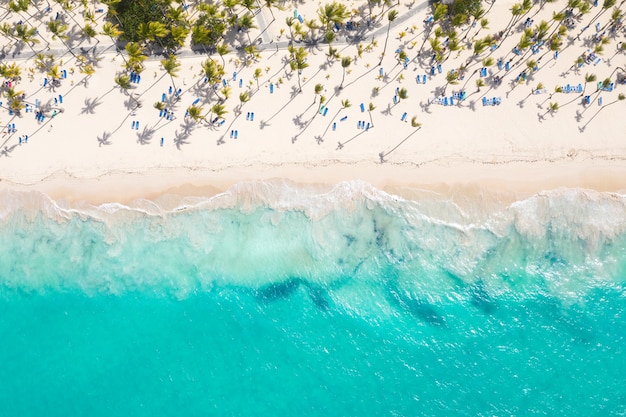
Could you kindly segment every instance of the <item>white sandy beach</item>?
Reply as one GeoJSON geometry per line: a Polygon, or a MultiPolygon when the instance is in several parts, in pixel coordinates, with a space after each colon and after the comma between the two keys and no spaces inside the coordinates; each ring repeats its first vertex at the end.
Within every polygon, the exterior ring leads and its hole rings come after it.
{"type": "MultiPolygon", "coordinates": [[[[342,35],[333,44],[341,55],[353,58],[341,90],[343,70],[340,61],[329,62],[325,55],[328,45],[306,46],[308,67],[301,73],[302,93],[298,93],[298,78],[286,63],[288,32],[279,34],[295,8],[306,19],[315,17],[322,2],[284,3],[285,11],[273,10],[276,20],[262,7],[256,23],[271,22],[264,31],[256,28],[249,36],[260,39],[260,58],[245,67],[236,51],[225,56],[225,81],[231,89],[222,126],[185,118],[185,110],[195,102],[207,112],[214,102],[200,72],[205,55],[184,49],[180,53],[181,68],[173,83],[183,91],[178,102],[168,93],[173,80],[161,69],[158,56],[147,60],[139,82],[128,91],[142,104],[135,110],[129,98],[112,80],[122,69],[122,58],[111,45],[110,38],[99,35],[97,72],[84,83],[73,57],[66,52],[62,57],[67,76],[56,89],[42,86],[46,74],[35,70],[30,80],[27,68],[34,67],[31,50],[25,46],[20,56],[5,55],[4,63],[16,62],[22,69],[22,79],[16,89],[26,93],[26,102],[54,103],[62,94],[63,102],[55,105],[64,111],[39,123],[30,111],[11,117],[6,108],[0,109],[0,126],[15,123],[16,132],[1,135],[0,178],[1,188],[42,191],[56,198],[98,202],[150,198],[162,193],[216,192],[242,180],[285,178],[304,183],[331,183],[359,178],[381,188],[405,186],[443,189],[460,186],[475,186],[527,193],[560,187],[579,187],[607,191],[626,190],[626,101],[617,101],[626,86],[617,84],[612,92],[597,91],[596,82],[585,86],[585,95],[591,95],[592,103],[583,107],[580,93],[554,93],[555,86],[584,84],[585,73],[595,73],[599,82],[610,76],[613,82],[626,61],[623,53],[616,53],[618,42],[625,40],[622,28],[605,48],[601,61],[570,70],[595,30],[592,26],[576,41],[575,36],[601,9],[594,6],[569,33],[556,61],[549,50],[525,83],[515,83],[515,79],[526,67],[512,51],[522,32],[517,30],[494,51],[481,54],[512,61],[509,72],[490,65],[484,86],[477,92],[474,71],[482,67],[479,59],[458,84],[446,86],[445,98],[464,88],[468,98],[449,106],[428,102],[442,95],[447,72],[457,68],[471,56],[471,46],[442,63],[442,73],[430,74],[430,47],[427,40],[421,61],[414,59],[424,39],[424,19],[431,13],[430,6],[400,2],[382,65],[378,66],[387,27],[386,17],[359,42],[366,48],[374,36],[377,45],[358,58],[357,42],[347,43],[342,35]],[[164,94],[175,120],[166,120],[153,106],[164,94]],[[319,113],[319,99],[313,92],[317,83],[324,84],[326,115],[319,113]],[[412,61],[404,69],[395,56],[395,50],[404,50],[412,61]],[[359,120],[370,124],[370,115],[359,104],[373,104],[370,129],[360,128],[359,120]],[[407,88],[408,98],[393,104],[397,88],[407,88]],[[246,91],[252,96],[238,114],[239,94],[246,91]],[[501,105],[483,106],[482,98],[501,97],[501,105]],[[531,94],[539,82],[546,86],[543,94],[531,94]],[[559,110],[551,115],[548,102],[559,102],[559,110]],[[489,83],[495,75],[503,78],[499,87],[489,83]],[[416,83],[416,76],[427,75],[427,84],[416,83]],[[253,73],[261,68],[258,88],[253,73]],[[352,106],[342,109],[342,100],[348,99],[352,106]],[[412,127],[413,116],[422,126],[412,127]],[[140,124],[137,130],[130,128],[136,120],[140,124]],[[18,143],[27,134],[29,143],[18,143]],[[245,120],[253,111],[255,120],[245,120]],[[236,129],[237,139],[229,137],[236,129]]],[[[488,13],[489,29],[483,29],[479,37],[502,30],[510,19],[512,1],[497,1],[488,13]]],[[[548,19],[565,4],[548,2],[538,15],[538,5],[529,12],[535,23],[548,19]]],[[[74,43],[74,52],[97,44],[83,40],[74,43]]],[[[348,8],[367,7],[365,1],[353,1],[348,8]]],[[[53,51],[65,48],[57,39],[50,44],[53,51]]],[[[44,21],[62,9],[56,3],[44,21]]],[[[8,14],[9,21],[23,20],[24,15],[8,14]]],[[[597,21],[607,24],[610,10],[597,21]]],[[[533,58],[537,59],[547,51],[544,47],[533,58]]]]}

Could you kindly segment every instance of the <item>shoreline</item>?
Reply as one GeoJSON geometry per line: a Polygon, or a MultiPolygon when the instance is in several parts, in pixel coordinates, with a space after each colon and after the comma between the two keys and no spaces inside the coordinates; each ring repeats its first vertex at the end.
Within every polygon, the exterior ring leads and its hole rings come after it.
{"type": "Polygon", "coordinates": [[[91,177],[70,176],[65,172],[58,172],[41,181],[30,183],[13,183],[5,179],[0,182],[2,189],[20,192],[41,192],[56,201],[64,201],[71,204],[84,203],[95,205],[110,203],[128,204],[138,200],[157,201],[164,198],[211,197],[220,194],[241,183],[267,182],[273,183],[285,181],[296,187],[331,187],[344,182],[361,181],[385,192],[409,199],[416,193],[424,191],[451,196],[462,194],[470,198],[492,195],[512,201],[559,189],[577,189],[590,190],[602,193],[626,193],[626,168],[620,164],[584,165],[575,166],[571,163],[537,162],[523,166],[517,162],[509,166],[494,165],[483,167],[479,170],[473,165],[462,166],[433,166],[417,168],[387,163],[383,166],[368,163],[317,165],[308,167],[297,165],[232,167],[218,171],[195,167],[175,167],[150,170],[109,172],[91,177]]]}

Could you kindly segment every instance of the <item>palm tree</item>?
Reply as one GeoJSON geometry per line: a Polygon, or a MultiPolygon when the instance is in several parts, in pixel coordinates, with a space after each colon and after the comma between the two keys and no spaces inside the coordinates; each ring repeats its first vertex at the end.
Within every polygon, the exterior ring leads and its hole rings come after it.
{"type": "Polygon", "coordinates": [[[170,76],[173,86],[174,90],[177,91],[176,85],[175,84],[174,77],[176,77],[181,65],[177,58],[175,54],[170,54],[167,59],[162,59],[160,62],[166,72],[170,76]]]}
{"type": "Polygon", "coordinates": [[[247,13],[238,18],[238,25],[241,30],[245,32],[248,38],[249,43],[252,44],[252,42],[250,38],[249,31],[251,29],[257,28],[256,24],[254,22],[254,18],[252,14],[248,13],[247,13]]]}
{"type": "Polygon", "coordinates": [[[140,44],[135,42],[130,42],[124,47],[128,55],[127,67],[131,69],[136,72],[140,72],[143,70],[143,66],[142,62],[148,58],[144,53],[144,51],[140,44]]]}
{"type": "Polygon", "coordinates": [[[411,125],[412,127],[417,128],[421,127],[421,123],[417,122],[417,117],[415,116],[413,116],[411,120],[411,125]]]}
{"type": "Polygon", "coordinates": [[[39,43],[39,39],[35,38],[35,36],[37,33],[37,29],[33,27],[30,28],[23,24],[15,25],[14,32],[14,36],[20,41],[28,45],[32,50],[32,45],[39,43]]]}
{"type": "MultiPolygon", "coordinates": [[[[128,91],[131,87],[130,77],[128,75],[124,74],[120,74],[114,78],[114,80],[117,86],[119,86],[121,90],[124,94],[128,94],[128,91]]],[[[131,95],[129,95],[130,99],[134,101],[137,107],[139,107],[140,103],[131,95]]]]}
{"type": "Polygon", "coordinates": [[[230,87],[226,86],[219,91],[221,92],[223,96],[223,100],[221,101],[226,101],[230,96],[232,90],[230,87]]]}
{"type": "Polygon", "coordinates": [[[398,92],[398,97],[401,99],[407,99],[408,97],[408,92],[406,88],[401,88],[398,92]]]}
{"type": "MultiPolygon", "coordinates": [[[[475,25],[476,21],[483,18],[485,14],[485,10],[480,6],[477,7],[472,9],[469,14],[473,18],[471,22],[468,26],[468,28],[465,34],[461,40],[465,40],[471,30],[475,25]]],[[[462,16],[465,17],[461,22],[465,22],[467,18],[466,16],[462,16]]]]}
{"type": "Polygon", "coordinates": [[[370,102],[368,108],[368,113],[370,120],[371,127],[374,127],[373,121],[371,113],[376,108],[372,102],[370,102]]]}
{"type": "Polygon", "coordinates": [[[257,86],[257,91],[259,91],[260,90],[259,79],[262,75],[262,69],[260,68],[256,68],[254,74],[253,73],[253,78],[255,79],[257,86]]]}
{"type": "Polygon", "coordinates": [[[298,92],[302,91],[300,76],[302,70],[308,67],[310,65],[306,62],[306,58],[308,54],[304,48],[300,46],[297,50],[290,45],[288,49],[291,55],[290,67],[292,71],[297,71],[299,91],[298,92]]]}
{"type": "Polygon", "coordinates": [[[52,65],[48,70],[46,75],[52,79],[52,85],[55,85],[61,78],[61,72],[58,66],[59,65],[52,65]]]}
{"type": "Polygon", "coordinates": [[[448,85],[454,85],[458,84],[459,72],[457,71],[449,71],[446,76],[446,84],[444,88],[444,92],[446,90],[448,85]]]}
{"type": "Polygon", "coordinates": [[[346,5],[342,3],[338,3],[334,1],[333,3],[328,3],[321,7],[319,9],[317,13],[321,23],[325,26],[325,31],[327,32],[332,29],[332,25],[341,25],[344,21],[349,15],[346,9],[346,5]]]}
{"type": "Polygon", "coordinates": [[[170,32],[173,40],[181,47],[183,47],[188,34],[190,33],[190,29],[188,27],[181,25],[177,26],[172,27],[170,32]]]}
{"type": "Polygon", "coordinates": [[[343,57],[341,61],[341,64],[343,71],[342,79],[339,89],[342,89],[343,87],[343,83],[345,78],[346,70],[350,65],[352,61],[350,57],[343,57]]]}
{"type": "Polygon", "coordinates": [[[120,74],[114,78],[116,85],[120,87],[120,89],[124,91],[125,93],[131,86],[130,78],[128,75],[124,74],[120,74]]]}
{"type": "Polygon", "coordinates": [[[327,54],[326,52],[327,61],[331,63],[335,59],[339,59],[340,57],[339,52],[338,54],[338,49],[333,47],[330,44],[329,47],[327,54]]]}
{"type": "Polygon", "coordinates": [[[123,33],[124,32],[120,30],[117,24],[113,24],[110,22],[106,22],[102,27],[101,35],[102,34],[106,36],[108,36],[114,43],[123,33]]]}
{"type": "Polygon", "coordinates": [[[58,38],[68,50],[74,57],[76,56],[73,51],[66,43],[70,36],[64,33],[68,30],[69,26],[63,23],[59,20],[53,20],[48,22],[47,26],[48,30],[53,34],[52,39],[58,38]]]}
{"type": "Polygon", "coordinates": [[[201,45],[205,53],[205,54],[209,54],[205,46],[210,43],[210,32],[208,28],[202,25],[194,25],[191,31],[191,41],[192,45],[201,45]]]}
{"type": "Polygon", "coordinates": [[[203,74],[206,78],[208,83],[212,85],[218,83],[223,75],[224,75],[224,71],[222,66],[218,64],[214,61],[208,58],[202,63],[202,70],[203,74]]]}
{"type": "Polygon", "coordinates": [[[238,107],[238,112],[241,112],[241,110],[244,104],[250,100],[250,96],[249,96],[248,92],[244,92],[239,94],[239,99],[240,103],[238,107]]]}
{"type": "Polygon", "coordinates": [[[324,87],[321,83],[319,83],[315,85],[314,90],[314,99],[313,104],[315,104],[317,99],[317,96],[323,91],[324,87]]]}
{"type": "Polygon", "coordinates": [[[389,10],[387,17],[388,21],[388,25],[384,46],[383,51],[380,60],[378,64],[380,66],[384,57],[386,50],[391,24],[397,17],[399,13],[395,10],[391,10],[390,12],[389,10]]]}
{"type": "Polygon", "coordinates": [[[227,44],[223,43],[216,46],[216,51],[220,56],[220,57],[222,60],[222,65],[225,66],[224,54],[225,55],[231,52],[227,44]]]}
{"type": "Polygon", "coordinates": [[[28,0],[11,0],[8,5],[9,9],[14,12],[17,13],[24,11],[25,13],[28,9],[28,8],[30,1],[28,0]]]}
{"type": "Polygon", "coordinates": [[[588,74],[588,72],[585,76],[585,82],[582,94],[580,95],[584,95],[588,83],[594,82],[598,79],[597,78],[595,74],[588,74]]]}
{"type": "Polygon", "coordinates": [[[240,5],[247,9],[250,12],[252,12],[252,10],[258,7],[256,3],[256,0],[239,0],[240,5]]]}
{"type": "Polygon", "coordinates": [[[69,26],[63,23],[59,20],[50,20],[47,25],[48,30],[53,34],[53,39],[58,37],[65,45],[65,41],[70,38],[64,33],[68,30],[69,26]]]}
{"type": "Polygon", "coordinates": [[[556,113],[559,109],[559,105],[558,102],[550,102],[548,112],[552,114],[556,113]]]}
{"type": "Polygon", "coordinates": [[[192,105],[188,107],[185,114],[196,122],[203,119],[202,113],[203,109],[202,107],[194,105],[192,105]]]}
{"type": "Polygon", "coordinates": [[[9,105],[8,107],[17,114],[19,115],[24,106],[22,98],[24,93],[23,91],[16,91],[11,87],[7,87],[5,91],[5,95],[7,98],[9,105]]]}
{"type": "Polygon", "coordinates": [[[83,26],[82,31],[83,35],[90,39],[94,38],[97,34],[97,32],[93,26],[90,24],[88,23],[83,26]]]}
{"type": "Polygon", "coordinates": [[[224,105],[219,103],[214,105],[211,108],[211,112],[218,118],[223,118],[223,117],[227,112],[224,105]]]}

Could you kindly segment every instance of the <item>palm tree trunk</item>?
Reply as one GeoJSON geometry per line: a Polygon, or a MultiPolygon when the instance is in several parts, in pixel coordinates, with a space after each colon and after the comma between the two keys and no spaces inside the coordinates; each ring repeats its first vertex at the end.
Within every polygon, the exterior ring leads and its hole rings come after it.
{"type": "Polygon", "coordinates": [[[387,46],[390,29],[391,24],[391,20],[388,24],[388,27],[385,40],[383,51],[381,58],[378,64],[379,66],[381,65],[385,55],[387,46]]]}

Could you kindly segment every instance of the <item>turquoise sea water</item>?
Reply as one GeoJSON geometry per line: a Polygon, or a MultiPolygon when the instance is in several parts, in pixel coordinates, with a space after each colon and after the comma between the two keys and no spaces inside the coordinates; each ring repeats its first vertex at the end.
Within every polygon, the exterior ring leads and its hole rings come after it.
{"type": "Polygon", "coordinates": [[[189,197],[165,211],[155,203],[70,207],[34,193],[2,193],[0,209],[0,416],[222,416],[524,416],[533,415],[606,416],[626,414],[626,196],[577,190],[556,190],[510,204],[458,203],[451,198],[423,192],[410,199],[388,194],[357,181],[326,188],[305,188],[282,182],[239,184],[223,194],[209,198],[189,197]]]}

